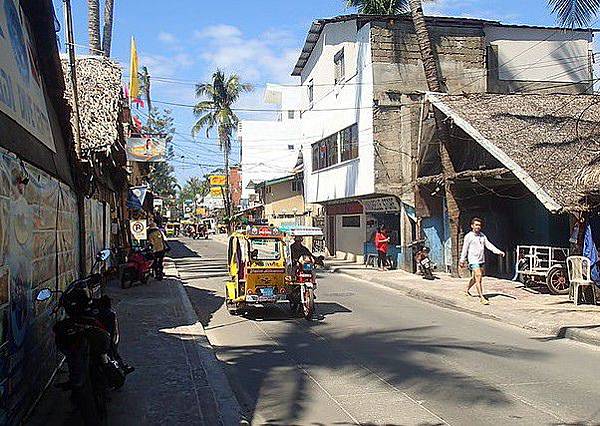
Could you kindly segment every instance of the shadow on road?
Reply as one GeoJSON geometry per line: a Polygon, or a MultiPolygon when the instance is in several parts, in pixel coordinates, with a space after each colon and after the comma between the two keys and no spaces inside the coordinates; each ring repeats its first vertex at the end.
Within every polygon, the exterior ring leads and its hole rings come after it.
{"type": "Polygon", "coordinates": [[[169,240],[168,243],[171,248],[170,253],[169,251],[168,256],[174,259],[184,258],[189,257],[200,257],[199,253],[192,250],[179,240],[169,240]]]}

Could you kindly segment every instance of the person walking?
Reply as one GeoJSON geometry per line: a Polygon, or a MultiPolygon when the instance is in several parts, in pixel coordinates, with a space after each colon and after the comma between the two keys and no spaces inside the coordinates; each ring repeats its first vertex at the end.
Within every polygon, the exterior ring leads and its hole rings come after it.
{"type": "Polygon", "coordinates": [[[170,248],[162,232],[153,221],[150,221],[150,225],[148,231],[148,243],[151,244],[154,258],[153,270],[158,281],[163,279],[163,263],[165,254],[170,250],[170,248]]]}
{"type": "Polygon", "coordinates": [[[470,289],[475,285],[481,302],[484,306],[490,304],[483,294],[482,281],[485,271],[485,249],[487,248],[495,254],[505,257],[505,253],[493,245],[481,231],[484,223],[482,219],[476,217],[471,220],[471,231],[465,237],[460,259],[460,266],[465,267],[468,261],[468,266],[471,272],[471,277],[467,285],[466,294],[471,297],[470,289]]]}
{"type": "Polygon", "coordinates": [[[387,259],[388,245],[390,241],[390,237],[387,235],[387,231],[384,225],[380,225],[377,230],[375,237],[375,247],[378,254],[378,258],[377,262],[379,270],[388,270],[387,259]]]}

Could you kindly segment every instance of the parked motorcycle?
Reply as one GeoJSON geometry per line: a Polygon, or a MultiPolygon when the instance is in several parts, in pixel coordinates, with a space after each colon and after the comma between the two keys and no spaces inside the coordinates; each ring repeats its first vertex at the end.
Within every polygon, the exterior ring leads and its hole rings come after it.
{"type": "Polygon", "coordinates": [[[105,262],[110,256],[110,250],[104,250],[96,256],[96,262],[92,268],[92,274],[85,278],[74,281],[63,291],[44,288],[37,293],[36,300],[40,302],[48,300],[55,294],[60,296],[57,305],[53,311],[53,315],[58,315],[60,311],[64,312],[53,326],[56,344],[61,353],[65,356],[69,371],[69,378],[67,382],[58,384],[58,388],[72,391],[72,400],[80,412],[86,425],[100,425],[106,423],[106,403],[108,390],[121,388],[125,382],[125,376],[134,370],[121,359],[118,353],[119,332],[117,318],[111,307],[110,297],[106,296],[94,297],[94,291],[101,281],[101,274],[93,272],[101,262],[105,262]]]}
{"type": "Polygon", "coordinates": [[[153,271],[155,263],[154,257],[151,246],[144,249],[137,247],[131,249],[129,254],[121,276],[121,288],[130,288],[136,281],[146,285],[151,275],[153,273],[160,273],[162,279],[162,270],[158,271],[153,271]]]}

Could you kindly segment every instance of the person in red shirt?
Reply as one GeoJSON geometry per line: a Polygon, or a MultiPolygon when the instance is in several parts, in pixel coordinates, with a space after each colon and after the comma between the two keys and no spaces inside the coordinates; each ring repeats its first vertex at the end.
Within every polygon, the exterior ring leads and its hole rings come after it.
{"type": "Polygon", "coordinates": [[[380,225],[375,235],[375,247],[377,251],[378,255],[378,260],[377,262],[379,270],[388,270],[387,259],[388,245],[390,241],[390,237],[387,235],[387,231],[384,225],[380,225]]]}

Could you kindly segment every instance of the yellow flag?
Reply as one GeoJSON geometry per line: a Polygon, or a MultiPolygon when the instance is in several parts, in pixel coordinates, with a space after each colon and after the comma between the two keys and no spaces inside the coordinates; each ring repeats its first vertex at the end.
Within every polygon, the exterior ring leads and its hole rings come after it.
{"type": "Polygon", "coordinates": [[[138,59],[136,46],[134,38],[132,36],[131,41],[131,50],[130,73],[130,79],[129,92],[131,100],[139,98],[140,84],[138,74],[138,59]]]}

